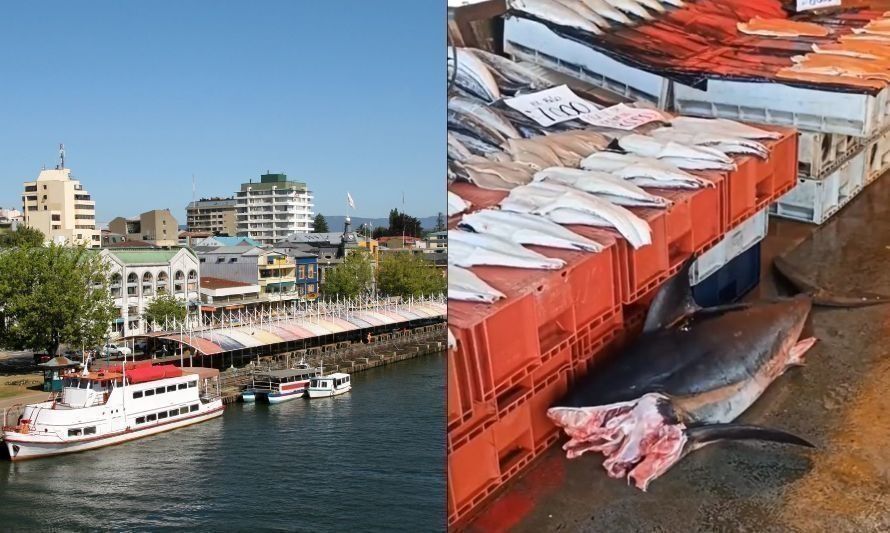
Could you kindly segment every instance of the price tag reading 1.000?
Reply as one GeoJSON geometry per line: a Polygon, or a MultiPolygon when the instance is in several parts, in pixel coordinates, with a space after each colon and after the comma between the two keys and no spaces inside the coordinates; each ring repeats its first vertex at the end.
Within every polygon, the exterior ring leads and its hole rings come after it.
{"type": "Polygon", "coordinates": [[[811,10],[829,7],[841,6],[841,0],[796,0],[796,11],[801,12],[799,11],[811,10]]]}
{"type": "Polygon", "coordinates": [[[547,127],[566,121],[578,118],[583,115],[594,112],[598,109],[594,104],[579,97],[575,94],[565,85],[503,100],[505,104],[521,112],[542,126],[547,127]]]}

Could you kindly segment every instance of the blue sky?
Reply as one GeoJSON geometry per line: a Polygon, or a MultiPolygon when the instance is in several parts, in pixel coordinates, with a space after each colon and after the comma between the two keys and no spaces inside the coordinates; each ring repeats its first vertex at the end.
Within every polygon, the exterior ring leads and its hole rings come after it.
{"type": "Polygon", "coordinates": [[[401,190],[406,192],[406,212],[422,217],[445,211],[445,2],[409,0],[327,2],[291,1],[234,2],[190,0],[146,2],[94,1],[72,2],[29,1],[5,3],[0,27],[0,207],[19,207],[23,181],[35,179],[42,166],[55,166],[59,142],[66,144],[66,164],[97,200],[97,221],[168,206],[183,224],[185,205],[192,199],[191,176],[196,175],[198,197],[232,194],[242,182],[271,170],[308,183],[315,194],[316,212],[344,215],[347,189],[355,199],[357,216],[386,216],[391,207],[401,207],[401,190]]]}

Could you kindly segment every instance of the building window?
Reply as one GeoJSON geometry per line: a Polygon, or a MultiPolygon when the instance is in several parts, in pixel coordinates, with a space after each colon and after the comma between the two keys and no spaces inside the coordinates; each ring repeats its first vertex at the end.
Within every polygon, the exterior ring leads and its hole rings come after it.
{"type": "Polygon", "coordinates": [[[305,279],[306,277],[306,265],[299,265],[298,270],[298,279],[305,279]]]}
{"type": "Polygon", "coordinates": [[[47,200],[47,195],[43,195],[42,200],[45,201],[47,200]]]}
{"type": "Polygon", "coordinates": [[[309,264],[311,265],[307,265],[307,277],[311,279],[316,277],[315,276],[315,265],[309,264]]]}
{"type": "Polygon", "coordinates": [[[60,215],[58,214],[55,214],[51,215],[51,220],[55,222],[59,222],[60,220],[60,215]]]}

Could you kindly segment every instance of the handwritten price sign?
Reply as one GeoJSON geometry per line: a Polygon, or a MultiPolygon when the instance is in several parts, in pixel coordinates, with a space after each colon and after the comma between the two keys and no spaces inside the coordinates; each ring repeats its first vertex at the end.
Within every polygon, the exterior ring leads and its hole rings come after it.
{"type": "Polygon", "coordinates": [[[666,121],[665,117],[658,110],[633,108],[622,104],[617,105],[580,117],[581,120],[591,125],[609,128],[625,130],[633,130],[640,126],[651,122],[660,121],[666,121]]]}
{"type": "Polygon", "coordinates": [[[796,11],[801,11],[818,9],[822,8],[840,6],[841,4],[841,0],[796,0],[796,11]]]}
{"type": "Polygon", "coordinates": [[[577,96],[565,85],[503,100],[505,104],[534,120],[543,127],[548,127],[559,123],[578,118],[589,113],[597,111],[597,107],[592,103],[577,96]]]}

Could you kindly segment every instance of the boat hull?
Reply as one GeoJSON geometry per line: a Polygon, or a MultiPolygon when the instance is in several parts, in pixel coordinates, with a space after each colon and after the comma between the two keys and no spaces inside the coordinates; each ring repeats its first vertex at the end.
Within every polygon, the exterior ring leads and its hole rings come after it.
{"type": "Polygon", "coordinates": [[[278,392],[274,393],[269,393],[265,395],[265,399],[268,403],[273,404],[280,403],[286,401],[304,397],[306,393],[305,389],[301,389],[293,392],[282,393],[278,392]]]}
{"type": "Polygon", "coordinates": [[[241,395],[242,401],[246,403],[251,403],[256,401],[256,394],[252,391],[243,391],[241,395]]]}
{"type": "Polygon", "coordinates": [[[216,418],[222,415],[224,411],[224,406],[221,401],[217,400],[218,405],[205,411],[183,419],[175,420],[136,430],[132,430],[95,438],[64,442],[54,441],[42,441],[12,432],[4,432],[4,443],[8,451],[10,460],[17,461],[81,452],[118,444],[195,424],[216,418]]]}
{"type": "Polygon", "coordinates": [[[351,386],[347,387],[333,390],[329,389],[309,389],[307,392],[309,398],[320,398],[331,397],[343,394],[351,390],[351,386]]]}

